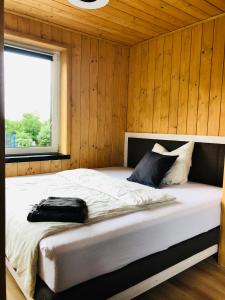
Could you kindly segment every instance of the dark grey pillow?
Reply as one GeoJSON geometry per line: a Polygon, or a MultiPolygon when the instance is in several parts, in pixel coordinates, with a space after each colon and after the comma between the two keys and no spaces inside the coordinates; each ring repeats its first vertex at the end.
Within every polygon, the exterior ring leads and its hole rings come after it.
{"type": "Polygon", "coordinates": [[[178,156],[168,156],[153,152],[149,151],[148,151],[141,160],[136,167],[132,174],[127,180],[130,181],[135,182],[153,187],[158,188],[167,171],[171,168],[178,156]]]}

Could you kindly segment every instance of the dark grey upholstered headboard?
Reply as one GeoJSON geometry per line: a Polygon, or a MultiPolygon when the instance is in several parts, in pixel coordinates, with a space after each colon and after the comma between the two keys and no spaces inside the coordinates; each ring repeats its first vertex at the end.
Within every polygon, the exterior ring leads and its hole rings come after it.
{"type": "MultiPolygon", "coordinates": [[[[197,182],[222,187],[223,183],[224,160],[225,154],[225,144],[208,143],[198,142],[196,141],[192,158],[192,166],[189,175],[189,180],[193,182],[197,182]]],[[[147,151],[152,149],[155,143],[159,143],[167,149],[171,151],[188,142],[181,141],[167,140],[154,139],[148,138],[142,138],[128,137],[127,146],[127,166],[133,168],[134,168],[147,151]]]]}

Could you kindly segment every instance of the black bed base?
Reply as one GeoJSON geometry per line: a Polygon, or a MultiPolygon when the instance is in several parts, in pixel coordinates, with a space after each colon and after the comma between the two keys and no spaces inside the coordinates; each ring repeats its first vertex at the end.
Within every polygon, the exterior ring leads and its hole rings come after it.
{"type": "MultiPolygon", "coordinates": [[[[134,262],[126,266],[121,269],[85,282],[60,293],[53,293],[42,280],[38,279],[36,287],[35,300],[71,300],[106,299],[129,288],[130,287],[141,282],[146,279],[202,251],[218,243],[219,239],[219,226],[207,232],[173,246],[166,250],[154,254],[134,262]]],[[[79,272],[79,270],[68,270],[72,272],[79,272]]]]}

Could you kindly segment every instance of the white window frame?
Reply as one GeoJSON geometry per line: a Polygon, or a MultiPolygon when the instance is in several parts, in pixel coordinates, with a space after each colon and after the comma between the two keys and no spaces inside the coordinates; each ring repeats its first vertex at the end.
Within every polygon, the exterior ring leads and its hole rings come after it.
{"type": "Polygon", "coordinates": [[[60,124],[59,109],[60,101],[59,103],[60,93],[60,52],[53,51],[49,50],[45,50],[35,47],[24,44],[13,43],[9,41],[5,41],[5,45],[14,46],[23,49],[41,53],[44,54],[49,54],[53,56],[52,67],[52,71],[51,69],[52,74],[51,97],[51,135],[52,133],[51,140],[51,146],[47,147],[23,147],[9,148],[5,148],[6,155],[19,155],[49,153],[57,153],[59,150],[59,140],[60,124]]]}

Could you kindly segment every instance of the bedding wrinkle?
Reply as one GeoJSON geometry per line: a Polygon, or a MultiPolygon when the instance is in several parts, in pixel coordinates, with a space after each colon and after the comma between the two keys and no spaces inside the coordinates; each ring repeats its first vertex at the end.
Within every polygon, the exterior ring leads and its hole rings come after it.
{"type": "MultiPolygon", "coordinates": [[[[162,191],[154,189],[112,178],[97,171],[85,169],[79,169],[43,176],[31,176],[20,178],[10,178],[7,180],[6,199],[6,214],[7,218],[6,227],[6,231],[7,237],[6,242],[6,255],[13,267],[17,270],[17,274],[20,278],[26,293],[32,297],[34,293],[39,249],[39,243],[44,238],[69,229],[80,226],[78,223],[62,222],[47,222],[29,223],[26,219],[31,206],[50,195],[54,197],[75,197],[82,198],[87,204],[89,212],[88,221],[89,224],[132,212],[149,208],[150,205],[159,202],[170,201],[174,198],[162,191]],[[129,192],[129,198],[125,195],[129,192]]],[[[46,250],[45,253],[51,255],[51,251],[46,250]]]]}

